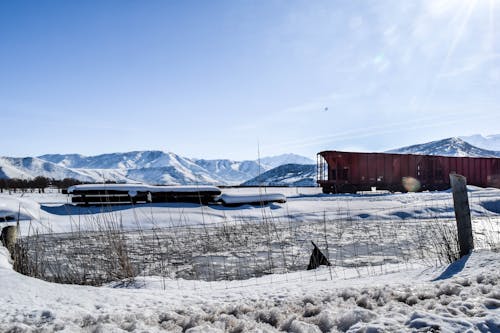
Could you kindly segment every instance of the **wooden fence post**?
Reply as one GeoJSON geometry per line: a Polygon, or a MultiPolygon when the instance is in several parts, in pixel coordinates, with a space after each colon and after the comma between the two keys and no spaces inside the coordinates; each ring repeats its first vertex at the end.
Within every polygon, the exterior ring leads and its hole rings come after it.
{"type": "Polygon", "coordinates": [[[15,226],[6,226],[1,229],[1,236],[0,236],[3,246],[6,247],[9,251],[11,255],[11,257],[14,257],[14,250],[17,238],[17,227],[15,226]]]}
{"type": "Polygon", "coordinates": [[[455,214],[457,225],[458,239],[460,250],[460,257],[470,254],[474,247],[470,210],[466,184],[466,179],[464,176],[457,174],[449,174],[452,189],[455,214]]]}

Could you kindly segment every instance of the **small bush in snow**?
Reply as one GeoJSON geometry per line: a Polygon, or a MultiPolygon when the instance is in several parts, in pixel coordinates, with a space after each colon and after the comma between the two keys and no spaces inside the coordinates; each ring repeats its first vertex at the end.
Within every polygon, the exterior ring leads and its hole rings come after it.
{"type": "Polygon", "coordinates": [[[304,311],[303,317],[312,317],[317,315],[321,312],[321,308],[310,303],[307,303],[304,311]]]}
{"type": "Polygon", "coordinates": [[[165,326],[169,326],[174,325],[181,326],[181,324],[185,319],[185,317],[175,312],[171,311],[172,312],[167,312],[159,314],[158,319],[158,323],[162,325],[162,327],[165,326]]]}
{"type": "Polygon", "coordinates": [[[160,328],[168,332],[176,333],[179,332],[179,333],[184,331],[182,327],[175,324],[174,322],[170,321],[165,321],[160,324],[160,328]]]}
{"type": "Polygon", "coordinates": [[[499,300],[500,300],[500,288],[497,287],[497,288],[493,290],[487,295],[489,298],[493,298],[499,300]]]}
{"type": "Polygon", "coordinates": [[[458,296],[463,288],[461,285],[453,283],[445,283],[441,285],[437,293],[437,296],[445,295],[449,296],[456,295],[458,296]]]}
{"type": "Polygon", "coordinates": [[[224,331],[207,324],[204,324],[202,325],[190,328],[184,331],[187,333],[223,333],[224,331]]]}
{"type": "Polygon", "coordinates": [[[356,301],[356,304],[360,307],[371,310],[373,310],[374,307],[371,298],[367,295],[363,295],[359,297],[358,297],[356,301]]]}
{"type": "Polygon", "coordinates": [[[454,281],[462,286],[467,287],[471,285],[472,283],[472,282],[470,278],[456,278],[454,281]]]}
{"type": "Polygon", "coordinates": [[[439,303],[442,305],[443,305],[447,306],[446,305],[450,304],[450,303],[453,299],[452,297],[444,294],[442,295],[441,295],[439,299],[439,303]]]}
{"type": "Polygon", "coordinates": [[[355,299],[358,295],[360,293],[354,289],[350,288],[346,288],[340,292],[338,296],[343,298],[342,299],[345,301],[351,298],[355,299]]]}
{"type": "Polygon", "coordinates": [[[341,316],[337,317],[336,321],[336,325],[338,329],[345,332],[352,326],[359,322],[368,322],[377,316],[374,312],[365,309],[355,308],[357,309],[352,309],[343,313],[341,316]]]}
{"type": "Polygon", "coordinates": [[[476,277],[476,279],[477,283],[482,284],[496,285],[498,281],[498,277],[497,276],[493,276],[489,274],[481,274],[476,277]]]}
{"type": "Polygon", "coordinates": [[[232,326],[227,328],[227,331],[230,333],[243,333],[247,331],[246,327],[244,322],[240,321],[242,322],[234,322],[236,323],[232,326]]]}
{"type": "Polygon", "coordinates": [[[385,287],[383,288],[377,288],[371,291],[372,292],[368,291],[368,293],[371,297],[376,303],[377,306],[382,306],[386,304],[389,301],[390,297],[390,293],[385,287]]]}
{"type": "Polygon", "coordinates": [[[412,306],[418,303],[419,300],[417,296],[416,295],[413,295],[409,296],[406,300],[406,304],[412,306]]]}
{"type": "Polygon", "coordinates": [[[324,333],[329,332],[333,329],[332,328],[336,326],[335,317],[335,315],[329,311],[322,311],[320,315],[318,316],[318,320],[317,325],[321,331],[322,332],[324,333]]]}
{"type": "Polygon", "coordinates": [[[257,314],[256,320],[261,322],[266,323],[274,327],[278,327],[280,322],[282,318],[281,314],[275,309],[271,309],[270,311],[266,310],[260,311],[257,314]]]}
{"type": "Polygon", "coordinates": [[[419,300],[434,299],[436,296],[434,291],[424,289],[417,292],[417,296],[419,300]]]}
{"type": "Polygon", "coordinates": [[[407,304],[407,299],[413,295],[409,292],[405,291],[393,291],[393,299],[397,300],[399,302],[407,304]]]}
{"type": "Polygon", "coordinates": [[[293,333],[321,333],[320,329],[317,326],[297,320],[293,320],[290,325],[287,331],[293,333]]]}
{"type": "Polygon", "coordinates": [[[433,300],[431,300],[427,302],[425,306],[425,309],[430,311],[435,309],[436,307],[436,302],[433,300]]]}
{"type": "Polygon", "coordinates": [[[294,314],[284,320],[283,321],[279,329],[282,331],[284,331],[288,332],[290,329],[291,324],[297,317],[298,316],[294,314]]]}
{"type": "Polygon", "coordinates": [[[202,321],[202,319],[200,315],[198,314],[194,315],[192,315],[188,318],[186,318],[182,324],[183,330],[185,331],[191,328],[193,328],[197,326],[199,326],[202,321]]]}
{"type": "Polygon", "coordinates": [[[491,285],[481,285],[479,286],[479,290],[480,290],[482,294],[489,294],[493,288],[492,287],[491,285]]]}
{"type": "Polygon", "coordinates": [[[302,301],[304,305],[311,304],[316,304],[316,303],[313,297],[309,296],[305,296],[307,297],[304,297],[302,301]]]}

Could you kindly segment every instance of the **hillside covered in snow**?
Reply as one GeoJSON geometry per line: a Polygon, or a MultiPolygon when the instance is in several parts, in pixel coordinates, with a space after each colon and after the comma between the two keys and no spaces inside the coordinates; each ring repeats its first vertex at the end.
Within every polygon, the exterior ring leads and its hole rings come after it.
{"type": "Polygon", "coordinates": [[[460,138],[465,141],[475,146],[483,149],[496,151],[500,151],[500,134],[496,134],[488,135],[484,136],[479,134],[473,134],[475,135],[465,136],[461,136],[460,138]]]}
{"type": "Polygon", "coordinates": [[[135,151],[133,152],[105,154],[93,156],[85,156],[77,154],[50,154],[37,157],[0,157],[0,178],[13,178],[30,179],[40,176],[57,179],[72,178],[85,182],[101,182],[105,181],[126,182],[142,182],[152,184],[167,184],[171,185],[202,184],[231,185],[239,184],[283,163],[298,162],[302,163],[306,162],[315,163],[311,160],[302,156],[291,154],[262,158],[260,162],[257,160],[235,161],[224,159],[207,160],[203,159],[186,158],[171,152],[157,151],[135,151]]]}
{"type": "Polygon", "coordinates": [[[243,186],[316,186],[316,165],[290,164],[285,164],[272,169],[256,177],[241,184],[243,186]]]}
{"type": "Polygon", "coordinates": [[[482,149],[472,145],[462,139],[454,137],[430,142],[426,143],[413,145],[387,151],[387,152],[391,153],[412,154],[433,155],[465,157],[500,157],[500,151],[497,151],[482,149]]]}

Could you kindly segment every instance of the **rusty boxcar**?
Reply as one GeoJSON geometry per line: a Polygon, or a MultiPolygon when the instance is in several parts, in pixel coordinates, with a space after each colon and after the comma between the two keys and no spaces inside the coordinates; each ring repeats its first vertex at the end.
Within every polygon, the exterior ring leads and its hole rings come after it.
{"type": "Polygon", "coordinates": [[[384,190],[405,192],[415,190],[443,190],[450,187],[449,174],[456,173],[464,175],[467,179],[468,184],[483,187],[493,187],[500,188],[500,158],[478,157],[454,157],[431,155],[399,154],[385,153],[365,153],[334,151],[323,151],[317,154],[317,182],[322,188],[324,193],[352,193],[369,190],[373,187],[384,190]]]}

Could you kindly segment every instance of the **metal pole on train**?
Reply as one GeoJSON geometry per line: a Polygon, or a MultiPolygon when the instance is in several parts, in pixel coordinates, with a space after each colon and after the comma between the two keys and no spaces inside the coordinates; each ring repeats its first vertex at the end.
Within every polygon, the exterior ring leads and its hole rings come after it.
{"type": "Polygon", "coordinates": [[[470,254],[474,247],[471,219],[466,183],[466,177],[458,174],[449,174],[452,189],[455,215],[457,224],[458,239],[460,250],[460,257],[470,254]]]}

